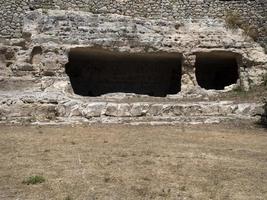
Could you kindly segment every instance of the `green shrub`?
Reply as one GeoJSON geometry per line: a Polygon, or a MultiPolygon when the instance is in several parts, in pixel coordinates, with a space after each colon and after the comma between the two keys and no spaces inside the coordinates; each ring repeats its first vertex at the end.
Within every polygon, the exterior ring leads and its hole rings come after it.
{"type": "Polygon", "coordinates": [[[72,199],[69,195],[63,200],[72,200],[72,199]]]}
{"type": "Polygon", "coordinates": [[[41,176],[31,176],[29,177],[22,182],[23,184],[27,184],[28,185],[32,184],[32,185],[41,183],[45,182],[45,178],[41,176]]]}

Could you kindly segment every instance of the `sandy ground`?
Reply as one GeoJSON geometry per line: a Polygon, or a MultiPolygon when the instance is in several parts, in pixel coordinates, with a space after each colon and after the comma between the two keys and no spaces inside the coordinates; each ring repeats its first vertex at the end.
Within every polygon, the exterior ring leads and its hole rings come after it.
{"type": "Polygon", "coordinates": [[[129,126],[123,125],[61,126],[10,126],[0,125],[0,200],[18,199],[25,200],[54,199],[59,200],[124,199],[200,199],[238,199],[242,200],[267,199],[267,129],[251,126],[210,125],[194,126],[129,126]],[[44,177],[46,182],[35,185],[26,185],[21,182],[31,175],[39,175],[44,177]]]}

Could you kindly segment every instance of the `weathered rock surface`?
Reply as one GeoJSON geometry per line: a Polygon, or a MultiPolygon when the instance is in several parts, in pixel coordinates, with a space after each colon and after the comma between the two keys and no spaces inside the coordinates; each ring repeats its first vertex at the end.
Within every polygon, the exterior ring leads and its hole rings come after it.
{"type": "MultiPolygon", "coordinates": [[[[112,14],[125,15],[135,17],[139,17],[159,19],[176,20],[187,19],[193,21],[200,19],[204,19],[208,21],[211,19],[223,19],[227,17],[228,13],[233,11],[238,13],[240,17],[246,23],[252,24],[257,30],[262,41],[266,41],[266,31],[265,27],[266,23],[266,7],[267,5],[265,0],[245,1],[233,1],[211,0],[192,0],[188,1],[180,0],[166,0],[162,1],[156,0],[132,1],[126,0],[103,0],[99,1],[93,0],[89,1],[85,0],[9,0],[7,1],[1,1],[0,8],[0,26],[1,24],[0,36],[13,38],[22,36],[23,17],[27,11],[38,9],[42,9],[46,10],[50,9],[55,10],[72,10],[90,12],[97,14],[112,14]]],[[[176,27],[179,27],[179,22],[176,27]]]]}
{"type": "Polygon", "coordinates": [[[31,35],[29,46],[29,52],[37,46],[42,46],[43,52],[40,56],[40,69],[38,71],[40,75],[48,75],[50,71],[50,76],[55,76],[64,74],[64,66],[68,61],[68,53],[70,49],[77,47],[84,47],[99,50],[99,49],[131,53],[174,52],[183,57],[182,90],[190,90],[197,85],[194,68],[197,53],[212,53],[221,52],[230,53],[236,56],[240,70],[240,84],[245,90],[249,90],[250,86],[262,84],[263,80],[263,76],[267,73],[267,56],[260,45],[247,37],[241,29],[233,30],[227,29],[223,20],[200,20],[196,22],[191,22],[184,20],[179,21],[165,20],[148,20],[144,18],[133,18],[125,16],[115,15],[98,15],[86,12],[80,12],[56,10],[49,10],[45,13],[40,10],[37,10],[28,14],[25,20],[23,31],[25,35],[31,35]],[[177,23],[181,24],[177,30],[177,23]]]}
{"type": "Polygon", "coordinates": [[[220,92],[228,91],[238,87],[248,91],[252,86],[263,84],[267,68],[267,56],[261,46],[245,35],[241,28],[234,31],[226,28],[224,20],[207,19],[194,21],[186,20],[172,20],[136,18],[113,14],[95,14],[87,12],[54,10],[35,10],[27,14],[23,26],[23,40],[6,40],[1,44],[0,55],[0,117],[2,122],[69,122],[78,121],[111,123],[112,122],[145,123],[205,123],[218,122],[229,119],[254,119],[253,115],[260,111],[262,104],[258,103],[243,103],[216,101],[210,102],[200,101],[183,103],[178,101],[185,97],[208,97],[220,92]],[[78,47],[98,51],[121,52],[134,54],[139,53],[175,53],[182,58],[182,91],[177,94],[155,101],[147,97],[140,101],[132,101],[130,97],[124,94],[106,95],[94,98],[80,97],[74,94],[71,87],[69,78],[65,71],[65,65],[69,60],[68,54],[70,50],[78,47]],[[238,63],[239,73],[239,79],[234,86],[227,87],[225,91],[206,90],[200,87],[196,79],[195,70],[196,56],[200,53],[216,53],[219,52],[234,55],[238,63]]]}
{"type": "Polygon", "coordinates": [[[172,124],[179,123],[212,123],[234,119],[255,119],[255,114],[262,112],[262,104],[258,103],[237,103],[229,101],[196,102],[180,103],[171,99],[164,102],[151,102],[147,101],[141,102],[129,102],[123,99],[118,102],[116,98],[95,98],[69,97],[64,93],[52,91],[46,92],[38,91],[40,92],[15,92],[17,93],[3,92],[0,95],[0,122],[44,122],[49,123],[54,122],[61,123],[84,122],[120,123],[150,123],[155,124],[168,123],[172,124]]]}

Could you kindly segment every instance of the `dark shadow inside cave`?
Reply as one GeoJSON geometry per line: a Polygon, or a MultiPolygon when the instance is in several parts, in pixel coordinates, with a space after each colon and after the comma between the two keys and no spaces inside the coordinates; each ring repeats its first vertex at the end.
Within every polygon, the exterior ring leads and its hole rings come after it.
{"type": "Polygon", "coordinates": [[[239,77],[239,71],[237,62],[237,58],[236,54],[232,53],[224,52],[212,52],[210,53],[201,53],[197,54],[195,67],[196,69],[196,76],[198,84],[203,88],[207,89],[211,89],[222,90],[227,86],[237,83],[237,81],[239,77]]]}
{"type": "Polygon", "coordinates": [[[169,94],[177,94],[181,88],[181,71],[182,59],[180,54],[176,53],[151,53],[135,54],[114,52],[103,50],[84,48],[72,48],[69,53],[69,61],[66,65],[66,72],[70,78],[71,84],[75,94],[94,97],[109,93],[113,93],[117,92],[141,94],[153,96],[163,97],[169,94]]]}

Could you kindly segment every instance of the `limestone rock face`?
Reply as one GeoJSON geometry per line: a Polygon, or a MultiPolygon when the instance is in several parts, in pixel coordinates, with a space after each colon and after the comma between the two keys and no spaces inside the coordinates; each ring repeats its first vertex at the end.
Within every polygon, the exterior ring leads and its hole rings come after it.
{"type": "Polygon", "coordinates": [[[106,106],[106,103],[91,103],[93,104],[88,104],[82,111],[83,116],[85,116],[85,117],[90,119],[92,117],[99,117],[101,116],[103,111],[106,106]]]}
{"type": "MultiPolygon", "coordinates": [[[[234,31],[226,28],[223,20],[200,20],[196,22],[185,21],[180,21],[181,26],[177,29],[177,21],[166,20],[150,20],[142,18],[133,18],[125,16],[115,15],[98,15],[86,12],[80,12],[56,10],[48,10],[46,14],[39,10],[28,13],[25,19],[23,33],[31,36],[28,45],[29,51],[38,45],[42,47],[44,52],[39,56],[40,62],[35,64],[35,67],[39,66],[38,73],[47,76],[55,76],[64,74],[64,64],[68,63],[68,58],[67,54],[70,49],[77,47],[84,47],[94,49],[100,48],[112,51],[132,53],[166,52],[174,52],[183,56],[184,64],[182,79],[182,90],[188,90],[197,85],[194,68],[195,60],[195,56],[199,53],[207,53],[222,52],[233,53],[239,61],[241,84],[246,91],[251,86],[261,84],[263,76],[266,72],[267,57],[262,47],[251,39],[244,35],[243,31],[240,29],[234,31]]],[[[24,65],[18,64],[18,70],[33,70],[36,68],[24,65]]]]}
{"type": "MultiPolygon", "coordinates": [[[[22,34],[24,38],[5,40],[0,45],[0,120],[5,121],[19,121],[23,120],[49,122],[49,121],[66,122],[74,120],[81,121],[121,122],[129,120],[146,121],[157,120],[189,122],[216,122],[226,119],[238,118],[252,119],[253,115],[262,105],[261,103],[244,103],[219,101],[205,102],[203,99],[239,87],[247,91],[253,86],[262,84],[267,70],[267,56],[261,46],[250,38],[244,35],[244,31],[240,29],[233,30],[226,28],[224,20],[206,19],[193,21],[186,19],[175,20],[171,19],[151,19],[139,17],[132,17],[115,14],[94,14],[89,12],[58,10],[35,10],[27,13],[24,20],[22,34]],[[67,73],[67,66],[70,61],[70,51],[80,49],[81,54],[88,51],[96,55],[102,52],[115,57],[119,54],[126,55],[175,55],[181,62],[181,81],[181,91],[165,98],[153,99],[147,96],[140,97],[136,94],[131,97],[119,94],[94,97],[82,97],[75,94],[75,90],[72,86],[73,82],[67,73]],[[228,58],[234,58],[237,64],[238,74],[238,80],[233,84],[218,91],[206,89],[199,84],[196,67],[199,57],[213,58],[219,55],[228,58]],[[192,97],[202,99],[195,102],[181,103],[181,99],[192,97]]],[[[105,5],[99,11],[106,12],[105,5]]]]}

